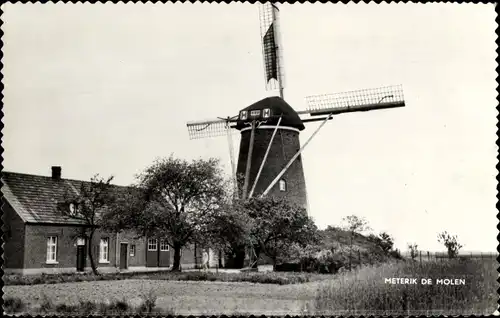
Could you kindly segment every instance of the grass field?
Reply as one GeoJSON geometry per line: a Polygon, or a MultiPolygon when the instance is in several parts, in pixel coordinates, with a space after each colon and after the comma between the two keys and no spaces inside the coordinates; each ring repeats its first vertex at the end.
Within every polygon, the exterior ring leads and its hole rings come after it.
{"type": "Polygon", "coordinates": [[[114,301],[124,299],[130,302],[132,306],[137,306],[141,300],[140,295],[152,291],[158,298],[156,302],[157,310],[161,312],[173,312],[178,315],[225,314],[256,314],[277,315],[293,313],[299,314],[305,303],[313,303],[317,282],[297,285],[278,285],[226,282],[185,282],[158,280],[140,280],[131,279],[115,281],[102,281],[26,286],[4,286],[5,297],[18,297],[24,302],[29,304],[27,312],[35,314],[44,297],[49,297],[54,304],[64,303],[68,305],[78,304],[82,300],[96,302],[114,301]]]}
{"type": "Polygon", "coordinates": [[[370,314],[381,315],[386,314],[399,315],[471,313],[478,314],[492,314],[497,308],[497,262],[465,261],[432,262],[399,262],[365,267],[355,271],[327,277],[329,279],[303,283],[283,285],[275,284],[257,284],[246,282],[184,281],[145,279],[132,279],[51,284],[4,286],[4,297],[14,298],[26,304],[25,313],[36,314],[47,297],[54,304],[77,304],[85,301],[98,302],[110,302],[123,300],[133,306],[141,305],[141,295],[152,294],[156,297],[157,312],[181,315],[195,315],[208,314],[215,315],[260,314],[271,315],[370,314]],[[439,278],[467,278],[467,284],[458,286],[432,285],[393,285],[385,283],[383,279],[392,277],[439,278]]]}
{"type": "Polygon", "coordinates": [[[410,315],[492,314],[497,308],[498,264],[495,260],[481,261],[467,259],[430,262],[403,262],[363,268],[358,271],[337,277],[333,280],[319,287],[312,310],[317,315],[375,314],[380,315],[410,315]],[[417,284],[390,284],[385,281],[386,278],[417,278],[417,284]],[[452,285],[438,284],[438,279],[464,279],[464,284],[452,285]],[[422,279],[430,279],[433,283],[429,285],[420,284],[422,279]]]}

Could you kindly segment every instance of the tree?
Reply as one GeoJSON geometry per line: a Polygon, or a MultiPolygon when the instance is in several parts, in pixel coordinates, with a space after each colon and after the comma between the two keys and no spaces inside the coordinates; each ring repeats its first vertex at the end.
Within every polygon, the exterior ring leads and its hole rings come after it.
{"type": "Polygon", "coordinates": [[[204,236],[205,242],[225,253],[227,255],[231,256],[233,260],[231,266],[238,268],[243,267],[246,248],[252,245],[250,233],[252,228],[253,221],[243,209],[234,207],[238,205],[237,201],[231,201],[224,204],[222,208],[207,215],[204,236]]]}
{"type": "Polygon", "coordinates": [[[457,240],[457,236],[455,235],[451,235],[446,231],[443,232],[438,234],[438,242],[444,244],[445,248],[446,247],[449,258],[454,258],[459,255],[458,254],[459,250],[463,247],[457,240]]]}
{"type": "Polygon", "coordinates": [[[343,218],[342,221],[344,230],[348,231],[350,235],[350,239],[349,248],[350,251],[349,256],[349,269],[353,268],[352,267],[352,254],[354,238],[357,234],[367,231],[372,230],[369,226],[367,221],[363,218],[355,215],[351,215],[343,218]]]}
{"type": "Polygon", "coordinates": [[[114,225],[122,229],[130,228],[144,236],[162,238],[174,251],[173,271],[180,271],[180,264],[181,250],[190,244],[199,242],[203,243],[208,242],[210,232],[207,225],[210,216],[215,214],[225,205],[228,184],[224,178],[217,159],[198,159],[190,162],[170,156],[170,157],[156,161],[137,177],[139,183],[120,200],[126,207],[115,206],[114,213],[114,225]]]}
{"type": "Polygon", "coordinates": [[[94,259],[92,242],[95,232],[98,228],[106,226],[107,214],[109,207],[113,204],[115,196],[112,185],[110,183],[113,179],[112,175],[106,179],[102,178],[97,174],[88,182],[82,182],[80,188],[79,192],[75,191],[66,191],[64,200],[58,204],[60,210],[67,216],[73,219],[80,220],[85,225],[82,229],[81,235],[85,237],[87,244],[88,255],[93,273],[99,275],[94,259]]]}
{"type": "Polygon", "coordinates": [[[410,252],[410,257],[411,255],[412,260],[415,260],[418,254],[418,245],[415,243],[411,244],[409,242],[407,245],[410,252]]]}
{"type": "Polygon", "coordinates": [[[380,240],[379,245],[386,254],[390,252],[388,251],[391,251],[394,245],[394,242],[393,237],[386,232],[383,232],[379,234],[380,240]]]}
{"type": "Polygon", "coordinates": [[[273,267],[275,270],[277,262],[281,258],[287,256],[289,251],[289,247],[295,244],[303,247],[312,243],[318,243],[319,239],[316,226],[311,218],[309,218],[305,209],[286,200],[286,199],[269,196],[262,198],[254,198],[240,203],[236,208],[242,209],[252,220],[252,224],[250,234],[250,240],[254,247],[257,260],[261,253],[271,258],[273,262],[273,267]]]}

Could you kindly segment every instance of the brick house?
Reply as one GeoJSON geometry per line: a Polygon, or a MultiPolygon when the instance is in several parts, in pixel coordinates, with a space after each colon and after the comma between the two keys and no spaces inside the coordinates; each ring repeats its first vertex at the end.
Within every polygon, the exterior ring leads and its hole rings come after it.
{"type": "MultiPolygon", "coordinates": [[[[58,205],[63,199],[68,190],[77,191],[83,181],[66,179],[61,178],[61,167],[52,167],[52,177],[9,172],[2,172],[2,207],[4,263],[3,268],[6,274],[13,273],[28,274],[91,271],[86,241],[81,235],[84,225],[81,221],[65,215],[59,210],[58,205]]],[[[100,272],[119,271],[142,271],[168,269],[173,265],[173,252],[161,238],[139,237],[133,233],[107,233],[98,229],[95,233],[91,245],[93,249],[94,260],[100,272]]],[[[201,249],[186,249],[182,251],[181,264],[183,269],[192,267],[200,263],[201,249]]],[[[215,253],[211,252],[211,266],[215,266],[217,261],[214,257],[215,253]]]]}

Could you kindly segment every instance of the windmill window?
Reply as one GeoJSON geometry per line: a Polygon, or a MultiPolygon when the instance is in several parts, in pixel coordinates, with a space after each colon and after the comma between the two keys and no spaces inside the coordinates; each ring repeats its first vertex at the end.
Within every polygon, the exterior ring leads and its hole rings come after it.
{"type": "Polygon", "coordinates": [[[240,115],[240,119],[242,120],[246,120],[247,118],[247,112],[245,111],[241,111],[240,115]]]}
{"type": "Polygon", "coordinates": [[[286,181],[282,179],[279,181],[279,185],[280,191],[286,191],[286,181]]]}
{"type": "Polygon", "coordinates": [[[260,110],[252,110],[250,113],[251,117],[258,117],[260,114],[260,110]]]}

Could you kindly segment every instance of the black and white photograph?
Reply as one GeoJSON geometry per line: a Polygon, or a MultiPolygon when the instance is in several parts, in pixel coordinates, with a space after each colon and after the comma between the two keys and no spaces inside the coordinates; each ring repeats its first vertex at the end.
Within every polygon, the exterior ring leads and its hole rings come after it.
{"type": "Polygon", "coordinates": [[[2,3],[2,169],[1,176],[3,313],[10,315],[113,316],[201,316],[277,316],[498,315],[498,234],[497,57],[496,4],[421,3],[295,3],[255,2],[140,3],[2,3]]]}

